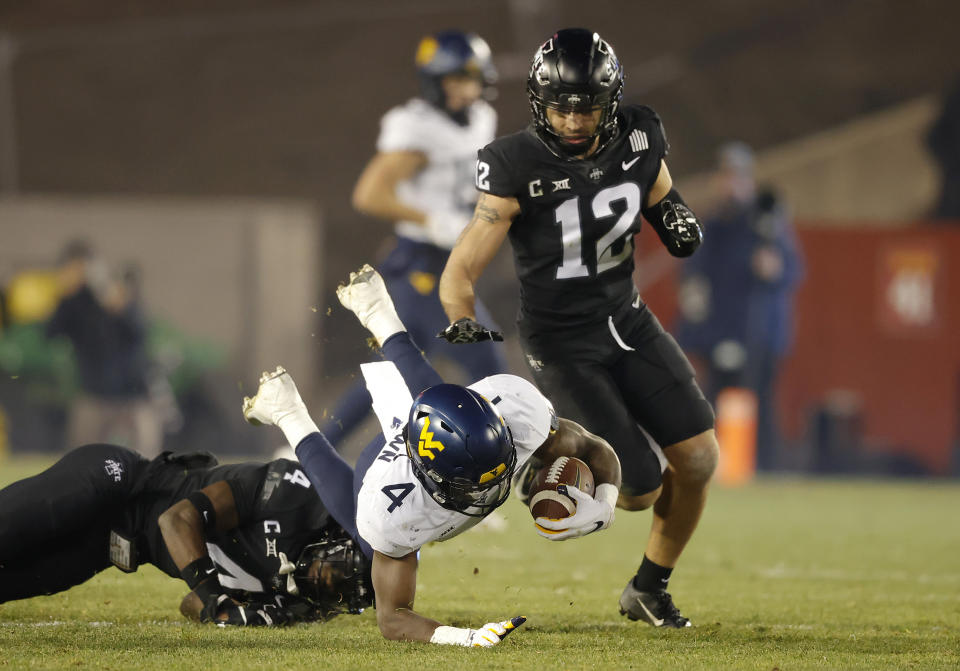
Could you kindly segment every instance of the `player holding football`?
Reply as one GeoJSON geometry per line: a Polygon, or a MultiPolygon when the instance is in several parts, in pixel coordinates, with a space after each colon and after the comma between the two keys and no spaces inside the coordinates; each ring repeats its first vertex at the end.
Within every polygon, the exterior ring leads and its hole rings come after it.
{"type": "MultiPolygon", "coordinates": [[[[376,154],[364,169],[354,188],[353,205],[360,212],[395,223],[396,245],[378,266],[398,311],[414,338],[431,358],[442,354],[462,368],[471,381],[506,370],[505,360],[494,344],[488,342],[476,348],[456,348],[432,336],[447,323],[437,292],[437,283],[455,240],[469,220],[477,199],[473,176],[477,150],[495,138],[496,111],[482,97],[497,79],[488,44],[477,35],[451,30],[424,37],[417,46],[415,61],[421,95],[388,111],[382,119],[376,154]]],[[[341,399],[322,428],[329,441],[336,447],[370,412],[370,395],[360,379],[341,399]]],[[[481,304],[477,308],[485,321],[492,318],[481,304]]]]}
{"type": "Polygon", "coordinates": [[[313,423],[288,372],[264,373],[256,396],[244,400],[244,416],[253,424],[273,424],[281,429],[334,518],[357,537],[371,556],[378,625],[385,638],[467,646],[493,647],[525,619],[518,617],[472,629],[447,626],[413,611],[419,549],[428,542],[447,540],[469,529],[506,500],[515,469],[524,465],[533,455],[546,462],[560,456],[578,456],[589,465],[598,484],[593,498],[570,486],[567,491],[578,502],[575,514],[562,520],[536,519],[547,537],[578,537],[607,527],[612,521],[620,484],[620,465],[610,445],[571,421],[557,418],[548,400],[527,381],[512,375],[495,375],[465,387],[444,383],[425,359],[399,319],[381,277],[368,265],[337,290],[341,301],[375,337],[388,360],[362,366],[384,434],[365,449],[353,470],[343,461],[313,423]]]}
{"type": "Polygon", "coordinates": [[[685,627],[691,623],[679,613],[666,589],[671,572],[699,522],[718,455],[713,412],[694,380],[694,372],[680,348],[642,301],[633,283],[633,237],[640,229],[642,213],[673,256],[689,256],[702,240],[699,222],[674,188],[664,157],[669,149],[660,120],[650,107],[621,105],[624,72],[610,45],[590,30],[568,29],[557,32],[536,51],[526,85],[534,122],[527,130],[495,140],[478,153],[476,184],[481,193],[473,218],[455,247],[440,281],[440,295],[451,324],[442,334],[451,342],[477,342],[499,335],[477,322],[473,286],[507,236],[510,240],[521,285],[520,337],[533,378],[562,413],[610,442],[623,464],[623,486],[618,504],[629,511],[653,507],[653,522],[642,563],[620,597],[620,613],[660,626],[685,627]],[[644,430],[663,448],[668,464],[664,474],[644,430]]]}
{"type": "Polygon", "coordinates": [[[164,454],[150,461],[127,448],[95,443],[74,449],[44,472],[0,489],[0,603],[59,592],[84,582],[112,564],[129,573],[148,562],[172,577],[183,579],[192,590],[182,600],[180,610],[188,618],[222,625],[255,626],[327,619],[341,612],[358,613],[373,602],[368,559],[331,517],[297,463],[289,460],[219,466],[211,454],[164,454]]]}

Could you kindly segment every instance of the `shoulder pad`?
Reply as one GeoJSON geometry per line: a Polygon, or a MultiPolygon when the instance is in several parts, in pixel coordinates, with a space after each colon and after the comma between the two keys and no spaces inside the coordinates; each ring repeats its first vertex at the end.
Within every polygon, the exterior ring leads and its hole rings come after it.
{"type": "Polygon", "coordinates": [[[669,144],[661,118],[651,107],[643,105],[631,105],[624,108],[624,112],[628,125],[651,124],[658,128],[663,140],[664,150],[664,156],[669,152],[669,144]]]}

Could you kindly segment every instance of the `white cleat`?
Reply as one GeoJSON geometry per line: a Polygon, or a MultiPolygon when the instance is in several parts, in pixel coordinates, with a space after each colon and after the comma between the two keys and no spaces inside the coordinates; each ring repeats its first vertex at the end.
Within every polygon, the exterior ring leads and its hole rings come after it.
{"type": "Polygon", "coordinates": [[[337,295],[342,305],[355,314],[363,326],[369,330],[381,345],[392,335],[406,330],[398,316],[394,305],[381,275],[370,264],[365,264],[356,272],[351,272],[348,283],[337,286],[337,295]]]}
{"type": "Polygon", "coordinates": [[[257,394],[253,398],[245,397],[243,401],[243,415],[250,424],[257,425],[277,425],[286,416],[305,408],[293,379],[282,366],[278,366],[275,371],[262,373],[257,394]]]}

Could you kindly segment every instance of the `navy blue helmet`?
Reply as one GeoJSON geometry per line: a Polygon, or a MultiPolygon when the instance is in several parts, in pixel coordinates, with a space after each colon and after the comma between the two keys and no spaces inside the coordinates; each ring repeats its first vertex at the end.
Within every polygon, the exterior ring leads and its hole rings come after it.
{"type": "Polygon", "coordinates": [[[442,78],[448,75],[464,75],[476,77],[485,87],[492,87],[497,81],[497,72],[493,64],[490,48],[479,35],[449,30],[425,37],[418,44],[415,60],[421,89],[421,96],[436,107],[445,109],[446,101],[442,85],[442,78]]]}
{"type": "Polygon", "coordinates": [[[501,416],[489,402],[473,390],[455,384],[441,384],[425,389],[413,403],[406,431],[406,446],[415,474],[434,500],[446,509],[481,518],[506,501],[517,456],[512,436],[501,416]]]}
{"type": "Polygon", "coordinates": [[[617,135],[617,112],[623,93],[623,69],[611,46],[596,33],[585,29],[573,28],[558,31],[537,50],[532,61],[527,83],[527,91],[537,135],[554,154],[562,158],[568,158],[583,151],[581,147],[568,146],[553,129],[546,117],[546,109],[577,110],[602,109],[600,120],[592,139],[599,135],[598,151],[617,135]]]}

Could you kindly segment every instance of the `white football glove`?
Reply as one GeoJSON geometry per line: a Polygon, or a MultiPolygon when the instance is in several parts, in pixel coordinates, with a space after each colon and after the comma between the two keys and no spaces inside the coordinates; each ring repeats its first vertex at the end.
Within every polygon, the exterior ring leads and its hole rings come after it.
{"type": "Polygon", "coordinates": [[[433,244],[446,249],[452,249],[460,234],[470,221],[470,216],[455,210],[428,212],[424,226],[433,244]]]}
{"type": "Polygon", "coordinates": [[[488,648],[497,645],[512,631],[527,621],[525,616],[519,616],[505,621],[488,623],[477,629],[471,629],[442,626],[437,627],[429,642],[444,645],[457,645],[465,647],[481,647],[488,648]]]}
{"type": "Polygon", "coordinates": [[[576,501],[576,512],[570,517],[555,519],[540,517],[535,519],[537,533],[546,538],[556,541],[579,537],[609,527],[613,521],[616,503],[619,493],[617,487],[607,482],[596,487],[596,497],[592,497],[572,485],[558,485],[557,491],[568,496],[576,501]]]}

